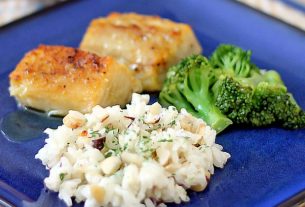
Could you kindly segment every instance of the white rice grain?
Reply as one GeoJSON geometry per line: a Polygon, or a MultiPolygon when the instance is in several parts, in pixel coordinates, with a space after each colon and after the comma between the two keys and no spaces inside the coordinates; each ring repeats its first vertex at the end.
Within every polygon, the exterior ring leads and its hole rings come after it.
{"type": "Polygon", "coordinates": [[[178,203],[190,201],[186,189],[201,191],[207,186],[210,177],[214,172],[214,166],[222,168],[231,155],[222,151],[223,147],[215,143],[216,132],[212,129],[202,120],[194,117],[182,109],[180,113],[173,107],[163,108],[157,103],[148,106],[149,99],[148,95],[133,94],[131,103],[125,110],[117,106],[103,108],[99,106],[93,108],[92,113],[83,115],[72,111],[68,122],[74,123],[73,117],[82,117],[82,123],[73,128],[68,124],[60,126],[56,129],[46,129],[45,133],[49,136],[46,140],[46,145],[39,151],[35,157],[41,160],[43,165],[50,170],[50,174],[44,181],[46,186],[51,190],[59,192],[59,196],[68,206],[72,206],[72,197],[77,202],[84,202],[85,207],[102,206],[146,207],[163,206],[170,202],[178,203]],[[80,116],[71,116],[76,113],[80,116]]]}

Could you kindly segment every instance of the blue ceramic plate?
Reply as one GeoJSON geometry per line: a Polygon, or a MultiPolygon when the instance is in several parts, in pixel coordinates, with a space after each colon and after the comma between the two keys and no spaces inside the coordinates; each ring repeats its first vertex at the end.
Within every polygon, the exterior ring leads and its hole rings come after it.
{"type": "MultiPolygon", "coordinates": [[[[276,69],[282,76],[289,89],[303,108],[305,108],[305,97],[304,93],[305,81],[305,37],[304,33],[231,1],[215,0],[211,1],[191,0],[156,0],[152,1],[140,0],[136,1],[118,0],[105,1],[91,0],[79,0],[68,3],[33,16],[0,29],[0,117],[9,116],[15,123],[8,132],[20,138],[24,135],[32,136],[33,140],[14,143],[7,140],[4,136],[0,134],[0,197],[17,206],[64,206],[55,193],[45,192],[43,184],[43,180],[48,174],[39,161],[34,159],[34,155],[44,144],[45,135],[42,134],[42,129],[48,126],[56,126],[61,120],[46,120],[38,114],[23,112],[13,113],[17,111],[15,100],[8,95],[8,75],[26,52],[40,44],[57,44],[77,47],[89,23],[93,18],[105,15],[112,11],[126,12],[131,11],[146,14],[153,14],[190,24],[193,28],[203,47],[206,55],[210,54],[219,43],[232,43],[253,51],[254,62],[263,68],[276,69]]],[[[305,189],[305,130],[292,131],[276,128],[253,129],[245,128],[231,128],[219,136],[217,140],[233,156],[223,170],[217,170],[210,183],[209,187],[202,193],[190,193],[191,201],[180,205],[189,207],[206,206],[271,206],[276,205],[290,198],[297,193],[305,189]]]]}

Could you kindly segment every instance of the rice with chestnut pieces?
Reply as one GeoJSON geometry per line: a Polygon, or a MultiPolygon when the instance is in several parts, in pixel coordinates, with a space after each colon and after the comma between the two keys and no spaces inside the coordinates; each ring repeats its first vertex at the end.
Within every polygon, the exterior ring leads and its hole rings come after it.
{"type": "Polygon", "coordinates": [[[174,107],[162,108],[158,102],[148,106],[149,99],[148,95],[133,94],[131,103],[125,110],[117,106],[103,108],[99,106],[94,107],[91,114],[82,114],[72,110],[63,120],[64,124],[56,129],[46,129],[45,132],[50,136],[46,140],[46,144],[35,157],[41,160],[50,172],[49,176],[44,180],[46,187],[59,193],[59,198],[63,200],[68,206],[72,205],[73,196],[76,202],[85,202],[85,207],[98,206],[122,206],[129,207],[148,206],[163,206],[168,202],[180,203],[190,201],[186,190],[191,189],[195,191],[201,191],[205,189],[210,178],[214,171],[214,166],[222,168],[230,156],[228,153],[222,151],[222,146],[215,143],[216,132],[212,129],[202,120],[194,117],[182,109],[180,113],[174,107]]]}

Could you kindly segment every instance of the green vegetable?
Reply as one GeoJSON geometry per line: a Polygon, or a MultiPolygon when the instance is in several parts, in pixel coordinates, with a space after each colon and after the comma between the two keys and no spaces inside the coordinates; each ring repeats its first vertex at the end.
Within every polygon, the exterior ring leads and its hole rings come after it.
{"type": "Polygon", "coordinates": [[[242,77],[248,77],[254,72],[259,72],[259,69],[253,64],[252,64],[250,60],[251,56],[251,51],[244,51],[240,48],[236,47],[232,45],[220,45],[212,55],[210,59],[210,62],[213,67],[214,68],[222,70],[222,72],[235,76],[242,77]]]}
{"type": "Polygon", "coordinates": [[[278,85],[274,86],[264,82],[258,85],[254,92],[253,99],[253,110],[249,117],[252,125],[257,126],[265,126],[275,122],[280,123],[282,127],[292,129],[297,129],[305,127],[305,114],[303,110],[299,106],[296,102],[291,94],[287,92],[287,87],[278,85]]]}
{"type": "Polygon", "coordinates": [[[59,176],[60,180],[63,181],[65,177],[67,174],[68,173],[60,173],[59,176]]]}
{"type": "Polygon", "coordinates": [[[177,65],[170,68],[165,83],[161,92],[160,93],[160,103],[165,106],[173,105],[180,110],[184,107],[187,111],[195,116],[203,119],[218,132],[220,132],[233,122],[224,115],[223,115],[215,103],[212,93],[210,93],[210,88],[214,83],[216,79],[215,75],[208,61],[205,57],[199,55],[189,57],[183,60],[177,65]]]}
{"type": "Polygon", "coordinates": [[[183,60],[178,64],[170,68],[163,88],[160,94],[160,103],[165,106],[174,105],[179,109],[184,108],[192,114],[203,119],[213,128],[218,132],[222,131],[232,123],[237,124],[243,124],[260,127],[274,124],[278,124],[285,128],[296,129],[305,127],[305,113],[296,102],[288,91],[281,78],[277,72],[272,70],[266,71],[261,70],[251,62],[251,51],[244,51],[240,48],[230,45],[222,45],[218,47],[209,60],[201,55],[191,56],[183,60]]]}

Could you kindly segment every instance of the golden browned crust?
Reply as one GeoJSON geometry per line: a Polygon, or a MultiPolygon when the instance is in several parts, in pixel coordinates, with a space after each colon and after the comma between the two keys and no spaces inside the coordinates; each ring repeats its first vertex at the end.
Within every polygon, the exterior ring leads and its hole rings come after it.
{"type": "Polygon", "coordinates": [[[100,57],[94,54],[68,47],[60,46],[51,46],[41,45],[37,48],[27,53],[10,75],[10,92],[21,104],[46,111],[59,111],[59,114],[65,114],[69,110],[77,110],[83,112],[89,112],[92,107],[98,104],[105,106],[117,104],[124,105],[129,101],[132,92],[140,90],[139,83],[134,78],[129,70],[125,66],[118,64],[112,57],[100,57]],[[121,83],[125,83],[125,88],[120,89],[121,83]]]}
{"type": "MultiPolygon", "coordinates": [[[[27,53],[21,62],[17,65],[16,69],[10,75],[11,84],[17,84],[27,80],[38,81],[43,85],[40,86],[48,86],[48,84],[56,82],[63,78],[69,77],[69,80],[86,82],[88,84],[93,81],[93,79],[97,78],[108,71],[106,69],[113,59],[109,57],[104,57],[102,58],[94,54],[86,52],[73,48],[61,46],[53,46],[41,45],[37,48],[27,53]]],[[[66,88],[68,79],[63,81],[61,87],[63,90],[67,90],[66,88]]]]}
{"type": "Polygon", "coordinates": [[[186,24],[176,23],[167,19],[163,19],[157,16],[146,16],[133,13],[119,14],[121,13],[111,13],[107,18],[100,18],[93,20],[88,28],[80,46],[81,49],[101,55],[109,55],[114,57],[121,63],[125,64],[131,69],[135,71],[135,75],[142,83],[144,91],[153,91],[160,90],[168,68],[188,55],[201,53],[201,48],[190,26],[186,24]]]}

